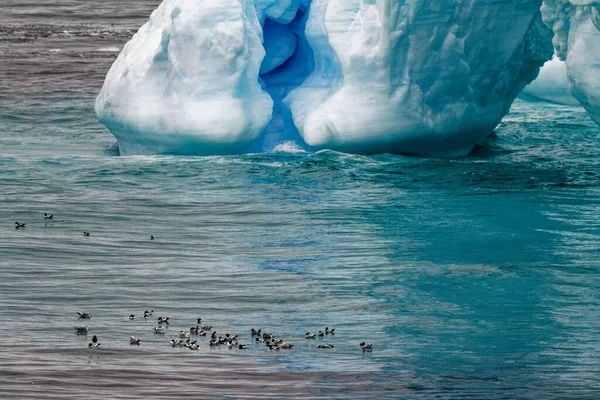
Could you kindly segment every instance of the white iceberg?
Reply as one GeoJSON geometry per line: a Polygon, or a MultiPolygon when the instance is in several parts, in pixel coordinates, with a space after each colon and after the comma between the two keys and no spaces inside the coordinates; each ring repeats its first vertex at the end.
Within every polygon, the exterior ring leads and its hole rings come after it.
{"type": "Polygon", "coordinates": [[[454,0],[410,2],[393,0],[194,0],[165,0],[119,55],[95,104],[98,117],[116,137],[122,154],[227,154],[248,151],[267,151],[290,139],[303,147],[326,148],[355,153],[389,152],[444,156],[466,155],[493,131],[521,90],[537,76],[540,66],[552,56],[551,32],[542,22],[539,9],[542,0],[478,1],[459,2],[454,0]]]}
{"type": "Polygon", "coordinates": [[[580,106],[579,102],[571,95],[567,75],[566,63],[555,57],[544,65],[535,81],[528,85],[521,94],[521,97],[527,100],[531,99],[535,101],[544,101],[552,103],[573,106],[580,106]]]}
{"type": "Polygon", "coordinates": [[[572,94],[587,111],[595,122],[600,124],[600,0],[544,0],[542,11],[544,20],[548,26],[552,28],[554,35],[553,41],[557,55],[562,60],[566,61],[567,72],[572,94]]]}
{"type": "Polygon", "coordinates": [[[122,154],[224,154],[240,152],[261,134],[270,120],[273,106],[272,100],[259,83],[259,70],[265,51],[262,45],[262,30],[251,2],[232,0],[165,0],[123,50],[109,72],[103,88],[96,101],[96,112],[98,117],[116,137],[122,154]]]}

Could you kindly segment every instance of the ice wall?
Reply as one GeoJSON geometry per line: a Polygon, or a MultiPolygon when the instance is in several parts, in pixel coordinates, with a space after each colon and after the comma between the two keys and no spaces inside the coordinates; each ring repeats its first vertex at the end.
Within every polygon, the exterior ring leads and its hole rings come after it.
{"type": "Polygon", "coordinates": [[[425,0],[412,2],[399,0],[200,0],[165,0],[122,52],[111,69],[96,104],[97,115],[116,137],[122,154],[224,154],[251,151],[266,151],[289,139],[316,149],[327,148],[356,153],[390,152],[445,156],[466,155],[492,132],[521,90],[536,77],[540,66],[552,56],[551,33],[540,18],[540,0],[425,0]]]}
{"type": "Polygon", "coordinates": [[[571,87],[572,94],[588,112],[595,121],[600,125],[600,0],[544,0],[542,11],[544,20],[548,26],[552,28],[554,35],[553,41],[557,54],[562,60],[566,60],[567,73],[571,87]]]}
{"type": "Polygon", "coordinates": [[[262,30],[252,2],[235,0],[165,0],[151,16],[149,20],[125,47],[108,74],[103,88],[97,99],[96,106],[97,116],[117,138],[121,154],[224,154],[242,152],[254,140],[259,137],[271,119],[273,103],[270,97],[260,86],[259,71],[265,52],[262,43],[262,30]]]}
{"type": "Polygon", "coordinates": [[[527,0],[505,1],[419,1],[313,0],[306,33],[314,50],[317,67],[305,84],[291,94],[288,100],[297,127],[308,144],[316,148],[331,148],[351,152],[395,152],[445,156],[465,155],[492,132],[522,89],[535,78],[541,65],[552,56],[549,33],[541,22],[539,11],[540,2],[527,0]],[[326,70],[340,70],[334,79],[321,79],[326,70]]]}

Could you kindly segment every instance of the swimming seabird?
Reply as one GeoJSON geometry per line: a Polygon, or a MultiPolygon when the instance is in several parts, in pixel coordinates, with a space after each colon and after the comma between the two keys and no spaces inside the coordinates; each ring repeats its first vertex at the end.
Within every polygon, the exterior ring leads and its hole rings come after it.
{"type": "Polygon", "coordinates": [[[44,219],[53,219],[53,215],[51,214],[44,213],[44,219]]]}
{"type": "Polygon", "coordinates": [[[140,339],[137,338],[133,336],[130,336],[130,345],[139,345],[140,343],[140,339]]]}
{"type": "Polygon", "coordinates": [[[325,333],[328,334],[334,334],[335,329],[333,328],[331,329],[327,327],[325,329],[325,333]]]}
{"type": "Polygon", "coordinates": [[[150,237],[150,240],[154,240],[154,236],[152,234],[150,237]]]}
{"type": "Polygon", "coordinates": [[[305,334],[305,338],[308,339],[315,339],[316,337],[316,335],[314,334],[310,334],[312,333],[308,332],[305,334]]]}
{"type": "Polygon", "coordinates": [[[149,311],[147,310],[145,311],[144,312],[144,318],[147,318],[153,315],[153,310],[149,311]]]}
{"type": "Polygon", "coordinates": [[[164,334],[165,332],[165,328],[161,326],[157,326],[159,327],[154,327],[154,332],[157,334],[164,334]]]}
{"type": "Polygon", "coordinates": [[[25,223],[21,223],[17,221],[16,223],[15,221],[15,229],[24,228],[26,224],[25,223]]]}
{"type": "Polygon", "coordinates": [[[318,336],[324,336],[324,333],[321,331],[319,331],[318,334],[318,336]]]}
{"type": "Polygon", "coordinates": [[[239,344],[239,349],[248,349],[249,347],[249,345],[247,344],[239,344]]]}
{"type": "Polygon", "coordinates": [[[251,331],[252,336],[260,336],[261,334],[261,329],[255,330],[257,329],[252,328],[251,331]]]}
{"type": "Polygon", "coordinates": [[[86,237],[90,237],[90,233],[88,232],[83,232],[83,236],[86,237]]]}
{"type": "Polygon", "coordinates": [[[190,333],[188,332],[186,332],[182,330],[181,332],[180,330],[179,337],[182,338],[188,338],[190,337],[190,333]]]}
{"type": "Polygon", "coordinates": [[[83,333],[87,334],[88,330],[88,326],[86,325],[82,326],[75,326],[74,329],[76,329],[77,333],[83,333]]]}
{"type": "Polygon", "coordinates": [[[98,339],[96,335],[93,335],[92,339],[92,343],[96,344],[98,341],[98,339]]]}
{"type": "Polygon", "coordinates": [[[200,328],[199,330],[199,326],[195,326],[197,327],[191,327],[190,329],[190,333],[193,334],[199,334],[200,328]]]}
{"type": "Polygon", "coordinates": [[[160,317],[158,318],[158,322],[159,324],[166,323],[167,325],[169,324],[168,319],[169,321],[169,317],[160,317]]]}
{"type": "Polygon", "coordinates": [[[132,313],[129,317],[130,320],[134,320],[135,319],[135,315],[133,314],[132,313]]]}
{"type": "Polygon", "coordinates": [[[205,331],[210,331],[212,328],[212,326],[202,326],[201,329],[205,331]]]}
{"type": "Polygon", "coordinates": [[[286,343],[281,343],[280,347],[283,349],[290,349],[294,346],[292,344],[286,343]]]}
{"type": "Polygon", "coordinates": [[[77,312],[77,315],[78,313],[80,319],[90,319],[91,317],[91,312],[77,312]]]}
{"type": "Polygon", "coordinates": [[[200,325],[201,323],[202,318],[197,318],[197,324],[200,325]]]}
{"type": "Polygon", "coordinates": [[[217,333],[215,330],[211,335],[211,339],[213,339],[213,340],[217,338],[217,333]]]}
{"type": "Polygon", "coordinates": [[[100,343],[89,343],[88,347],[91,348],[96,348],[100,346],[100,343]]]}
{"type": "Polygon", "coordinates": [[[318,345],[318,348],[322,348],[327,349],[333,348],[335,347],[331,344],[322,344],[318,345]]]}
{"type": "Polygon", "coordinates": [[[372,350],[372,344],[368,344],[364,342],[362,342],[361,344],[360,342],[360,347],[364,350],[372,350]]]}

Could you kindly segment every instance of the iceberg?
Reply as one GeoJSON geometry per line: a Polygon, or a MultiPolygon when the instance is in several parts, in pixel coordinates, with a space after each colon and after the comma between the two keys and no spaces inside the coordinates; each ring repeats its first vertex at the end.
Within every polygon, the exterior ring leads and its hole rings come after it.
{"type": "Polygon", "coordinates": [[[458,0],[408,2],[395,0],[165,0],[126,46],[111,68],[96,102],[96,115],[116,137],[122,154],[232,154],[251,151],[270,151],[282,143],[295,142],[302,149],[328,149],[356,153],[395,152],[447,157],[466,155],[494,130],[524,87],[537,77],[540,67],[553,56],[552,33],[542,21],[540,10],[542,0],[458,0]]]}
{"type": "Polygon", "coordinates": [[[240,153],[260,135],[272,117],[273,101],[259,83],[259,71],[265,52],[262,42],[262,29],[252,3],[235,0],[165,0],[152,14],[148,23],[142,27],[125,47],[111,68],[96,102],[96,114],[117,139],[121,154],[190,154],[195,155],[240,153]]]}
{"type": "Polygon", "coordinates": [[[572,94],[586,110],[594,121],[600,125],[600,0],[545,0],[541,9],[544,21],[554,32],[553,43],[557,54],[560,59],[566,62],[567,74],[572,94]]]}
{"type": "Polygon", "coordinates": [[[571,95],[567,75],[566,63],[555,57],[543,66],[537,78],[523,90],[520,97],[526,100],[543,101],[558,104],[572,106],[580,106],[579,102],[571,95]]]}

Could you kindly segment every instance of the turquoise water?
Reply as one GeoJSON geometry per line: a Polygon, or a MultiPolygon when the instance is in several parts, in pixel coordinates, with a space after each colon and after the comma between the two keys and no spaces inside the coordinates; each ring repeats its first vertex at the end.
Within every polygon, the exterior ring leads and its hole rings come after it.
{"type": "Polygon", "coordinates": [[[85,8],[49,27],[39,25],[52,13],[15,5],[1,19],[4,35],[0,58],[7,67],[0,70],[0,288],[0,398],[272,398],[439,398],[443,399],[598,398],[600,363],[600,162],[598,157],[600,130],[581,109],[518,100],[494,136],[467,158],[446,160],[388,155],[358,156],[332,152],[302,153],[287,145],[279,152],[228,157],[119,157],[115,140],[95,119],[92,102],[113,57],[96,49],[121,45],[154,5],[148,4],[110,27],[117,2],[108,1],[106,15],[87,26],[85,8]],[[249,328],[262,328],[296,345],[291,351],[270,352],[261,344],[245,350],[209,347],[205,338],[198,352],[168,346],[179,330],[191,327],[198,316],[221,333],[240,333],[240,342],[250,342],[249,328]],[[172,320],[165,338],[152,334],[157,321],[140,318],[147,308],[172,320]],[[75,335],[76,311],[92,311],[88,336],[75,335]],[[336,335],[307,341],[303,334],[334,326],[336,335]],[[101,348],[87,349],[92,334],[99,336],[101,348]],[[373,342],[374,351],[364,353],[358,345],[361,341],[373,342]],[[142,338],[141,346],[129,346],[130,334],[142,338]],[[317,343],[334,343],[334,349],[317,349],[317,343]],[[28,223],[25,229],[14,230],[14,220],[28,223]],[[44,211],[56,215],[51,223],[42,219],[44,211]],[[41,66],[57,66],[54,76],[41,66]]]}
{"type": "Polygon", "coordinates": [[[144,396],[150,384],[170,395],[210,397],[289,397],[468,398],[594,398],[600,389],[599,372],[600,169],[597,155],[599,130],[580,109],[518,101],[495,136],[468,158],[446,160],[386,155],[358,156],[330,152],[257,154],[232,157],[119,157],[113,137],[94,120],[92,97],[5,101],[0,110],[1,154],[0,249],[0,317],[5,328],[0,336],[2,385],[9,398],[45,393],[106,397],[144,396]],[[262,327],[297,345],[292,351],[272,353],[259,344],[247,350],[210,349],[205,339],[198,353],[171,348],[167,342],[192,325],[198,316],[221,332],[241,333],[241,341],[250,342],[250,327],[262,327]],[[146,308],[172,319],[165,338],[152,335],[155,322],[139,318],[146,308]],[[92,311],[89,337],[75,335],[76,311],[92,311]],[[303,333],[327,327],[335,326],[337,335],[315,341],[304,340],[303,333]],[[94,352],[86,348],[92,334],[98,335],[103,346],[94,352]],[[363,353],[357,344],[365,340],[374,344],[373,353],[363,353]],[[142,346],[132,348],[127,340],[131,334],[142,338],[142,346]],[[331,351],[315,348],[321,340],[336,345],[331,351]],[[27,228],[14,230],[14,220],[27,222],[27,228]],[[41,218],[44,211],[56,215],[52,223],[41,218]],[[91,389],[82,379],[95,379],[91,389]]]}

